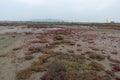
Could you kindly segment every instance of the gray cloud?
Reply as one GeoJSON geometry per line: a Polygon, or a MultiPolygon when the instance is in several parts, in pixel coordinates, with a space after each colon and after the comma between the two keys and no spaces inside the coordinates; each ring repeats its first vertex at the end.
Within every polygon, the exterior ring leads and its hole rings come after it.
{"type": "Polygon", "coordinates": [[[95,22],[106,21],[107,19],[110,20],[120,21],[119,16],[120,18],[120,13],[119,9],[120,5],[119,6],[120,0],[1,0],[0,3],[0,10],[1,8],[0,15],[0,19],[2,20],[6,19],[11,20],[26,20],[40,18],[58,18],[67,20],[80,21],[88,21],[95,22]]]}

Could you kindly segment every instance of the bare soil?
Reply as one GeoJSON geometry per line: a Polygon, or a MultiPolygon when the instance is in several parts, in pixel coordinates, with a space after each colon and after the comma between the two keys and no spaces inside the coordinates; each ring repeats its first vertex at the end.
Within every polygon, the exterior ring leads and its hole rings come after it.
{"type": "MultiPolygon", "coordinates": [[[[53,72],[51,70],[50,66],[56,62],[54,61],[63,61],[62,63],[64,64],[64,60],[66,60],[65,63],[68,68],[69,69],[65,69],[67,74],[67,70],[71,71],[78,70],[79,72],[76,71],[78,75],[82,75],[72,79],[74,76],[69,80],[99,80],[98,78],[92,79],[89,78],[91,75],[84,77],[81,72],[82,71],[87,71],[91,73],[90,71],[95,71],[98,77],[101,77],[102,80],[119,80],[120,78],[120,32],[119,30],[109,29],[103,29],[96,27],[85,26],[81,26],[77,25],[78,26],[68,25],[57,25],[57,28],[30,28],[23,26],[10,26],[6,27],[2,26],[0,28],[0,80],[61,80],[63,79],[58,79],[59,76],[53,71],[53,72]],[[66,61],[67,61],[72,58],[76,59],[80,59],[80,62],[75,60],[75,61],[67,65],[66,61]],[[93,66],[97,64],[97,63],[103,66],[104,66],[104,69],[101,68],[100,67],[98,71],[98,66],[93,66]],[[51,71],[51,73],[54,73],[55,76],[50,75],[48,71],[51,71]],[[75,66],[74,62],[78,64],[79,67],[73,67],[75,66]],[[65,58],[63,57],[67,55],[69,55],[65,58]],[[78,57],[72,57],[74,56],[80,56],[78,57]],[[45,74],[49,74],[49,77],[48,75],[45,74]],[[107,79],[106,77],[107,74],[107,79]]],[[[73,72],[69,72],[68,75],[66,74],[66,76],[67,76],[73,74],[73,72]]],[[[64,78],[63,80],[68,80],[68,78],[64,78]]]]}

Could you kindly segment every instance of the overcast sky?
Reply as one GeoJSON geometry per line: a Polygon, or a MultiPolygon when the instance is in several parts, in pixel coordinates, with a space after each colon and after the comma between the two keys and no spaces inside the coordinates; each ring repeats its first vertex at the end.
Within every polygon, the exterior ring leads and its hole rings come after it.
{"type": "Polygon", "coordinates": [[[0,0],[0,20],[23,20],[40,19],[60,19],[72,21],[89,22],[105,22],[107,20],[111,21],[115,21],[120,22],[120,0],[0,0]]]}

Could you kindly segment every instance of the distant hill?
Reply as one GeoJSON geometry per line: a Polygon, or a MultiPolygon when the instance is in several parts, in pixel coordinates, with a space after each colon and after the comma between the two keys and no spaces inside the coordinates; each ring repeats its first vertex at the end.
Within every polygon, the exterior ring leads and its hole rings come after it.
{"type": "Polygon", "coordinates": [[[64,20],[56,19],[34,19],[30,21],[34,22],[66,22],[64,20]]]}

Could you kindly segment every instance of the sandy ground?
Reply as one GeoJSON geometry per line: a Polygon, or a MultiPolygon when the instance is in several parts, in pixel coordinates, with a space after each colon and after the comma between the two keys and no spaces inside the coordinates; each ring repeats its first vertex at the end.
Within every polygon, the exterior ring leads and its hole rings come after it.
{"type": "MultiPolygon", "coordinates": [[[[54,50],[52,51],[59,52],[73,54],[82,54],[86,52],[93,52],[98,54],[102,54],[107,57],[109,56],[113,59],[118,60],[117,62],[115,61],[111,61],[107,58],[101,61],[93,60],[98,62],[105,66],[105,70],[111,70],[112,68],[110,64],[120,64],[120,31],[116,30],[112,30],[106,29],[107,30],[98,29],[94,29],[86,27],[79,27],[65,28],[67,27],[61,28],[38,28],[40,29],[33,28],[17,27],[11,26],[13,27],[5,27],[1,26],[0,29],[0,56],[3,55],[0,58],[0,80],[17,80],[16,75],[16,73],[30,66],[31,66],[32,62],[38,58],[40,56],[45,55],[41,52],[37,52],[34,54],[31,55],[35,57],[34,58],[30,60],[25,60],[24,57],[26,56],[25,53],[28,49],[29,47],[34,46],[38,46],[42,48],[47,49],[54,50]],[[63,36],[65,40],[75,43],[74,45],[68,45],[64,44],[54,45],[56,46],[52,48],[53,44],[52,47],[50,44],[54,43],[54,42],[53,38],[57,35],[61,35],[63,36]],[[46,39],[46,42],[37,42],[37,40],[40,40],[45,41],[46,39]],[[50,47],[48,48],[45,47],[48,45],[50,45],[50,47]]],[[[41,76],[44,75],[45,71],[41,72],[35,72],[28,78],[24,80],[40,80],[41,76]]],[[[120,71],[116,71],[118,72],[115,72],[115,76],[120,77],[120,71]]],[[[115,77],[114,77],[110,80],[115,80],[115,77]]],[[[86,57],[88,60],[88,55],[86,57]]],[[[91,60],[90,58],[88,61],[88,63],[90,59],[91,60]]]]}

